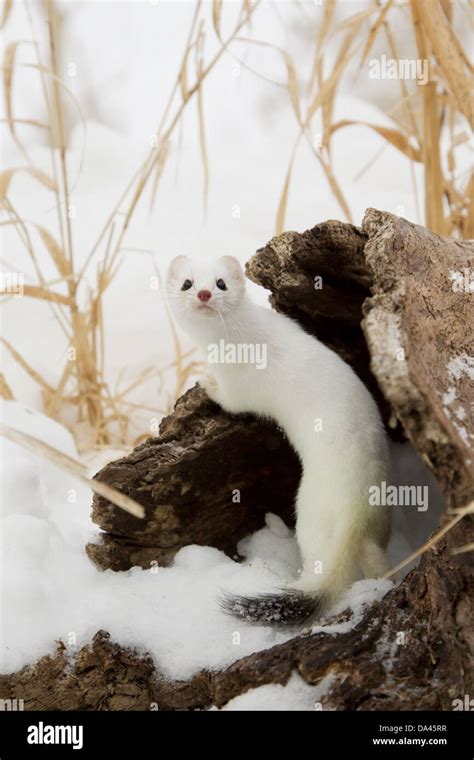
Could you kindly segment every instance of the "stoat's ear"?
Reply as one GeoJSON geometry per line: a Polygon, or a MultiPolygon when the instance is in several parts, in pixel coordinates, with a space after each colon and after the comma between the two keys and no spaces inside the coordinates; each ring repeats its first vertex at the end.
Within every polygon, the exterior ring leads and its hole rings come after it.
{"type": "Polygon", "coordinates": [[[178,278],[181,274],[185,266],[189,261],[188,257],[183,255],[178,255],[169,263],[167,273],[167,282],[170,282],[178,278]]]}
{"type": "Polygon", "coordinates": [[[223,262],[233,278],[245,285],[245,278],[243,270],[240,263],[237,258],[229,255],[226,255],[219,258],[223,262]]]}

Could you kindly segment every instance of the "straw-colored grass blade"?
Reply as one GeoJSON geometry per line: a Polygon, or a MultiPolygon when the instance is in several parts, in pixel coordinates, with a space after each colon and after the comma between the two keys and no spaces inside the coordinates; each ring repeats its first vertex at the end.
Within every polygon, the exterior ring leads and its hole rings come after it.
{"type": "Polygon", "coordinates": [[[53,394],[54,390],[50,384],[35,370],[28,363],[11,344],[11,343],[4,338],[0,336],[0,342],[3,343],[13,358],[21,367],[42,389],[48,393],[53,394]]]}
{"type": "Polygon", "coordinates": [[[3,70],[4,92],[5,106],[7,121],[11,134],[15,137],[15,124],[13,116],[12,95],[12,85],[16,53],[19,46],[24,41],[21,40],[10,43],[7,47],[5,51],[3,70]]]}
{"type": "Polygon", "coordinates": [[[222,0],[212,0],[212,17],[214,29],[219,40],[221,40],[221,27],[222,5],[222,0]]]}
{"type": "Polygon", "coordinates": [[[24,285],[23,288],[23,292],[25,296],[41,300],[57,303],[66,306],[73,306],[74,302],[71,297],[60,294],[50,290],[42,286],[24,285]]]}
{"type": "Polygon", "coordinates": [[[202,93],[202,88],[200,87],[197,94],[198,121],[199,125],[199,143],[202,162],[204,175],[204,189],[203,196],[205,210],[207,207],[209,188],[209,169],[204,117],[204,113],[202,93]]]}
{"type": "Polygon", "coordinates": [[[442,71],[444,80],[456,102],[457,109],[466,117],[472,128],[474,128],[473,104],[473,85],[472,78],[466,74],[464,60],[460,53],[459,46],[454,40],[454,33],[439,0],[411,0],[416,6],[425,32],[429,40],[435,56],[442,71]]]}
{"type": "Polygon", "coordinates": [[[330,29],[336,5],[334,0],[327,0],[324,6],[324,13],[323,18],[318,30],[315,45],[314,58],[311,75],[307,89],[308,96],[312,93],[318,80],[318,71],[321,67],[323,46],[330,29]]]}
{"type": "Polygon", "coordinates": [[[52,258],[60,275],[66,278],[71,272],[69,263],[65,258],[63,250],[52,234],[45,228],[42,225],[36,224],[37,229],[45,246],[52,258]]]}
{"type": "Polygon", "coordinates": [[[293,152],[287,172],[283,189],[280,198],[277,213],[275,234],[278,235],[283,231],[285,220],[291,176],[296,152],[296,147],[293,152]]]}
{"type": "Polygon", "coordinates": [[[330,162],[320,157],[320,161],[326,175],[328,182],[335,197],[338,202],[340,207],[349,223],[353,223],[352,215],[348,204],[339,183],[337,181],[330,162]]]}
{"type": "Polygon", "coordinates": [[[169,148],[169,140],[164,140],[161,144],[159,149],[158,158],[156,163],[155,172],[153,180],[150,202],[150,209],[152,208],[155,202],[157,192],[160,179],[168,156],[169,148]]]}
{"type": "Polygon", "coordinates": [[[466,196],[469,200],[465,224],[464,233],[464,238],[469,240],[474,239],[474,172],[470,177],[466,189],[466,196]]]}
{"type": "Polygon", "coordinates": [[[204,41],[204,33],[201,27],[198,36],[196,50],[196,63],[197,81],[198,85],[196,98],[198,113],[199,135],[199,143],[204,175],[204,191],[203,195],[204,201],[204,211],[206,211],[208,198],[209,184],[209,168],[206,138],[205,122],[203,102],[203,87],[202,83],[204,78],[203,49],[204,41]]]}
{"type": "Polygon", "coordinates": [[[412,553],[383,576],[386,578],[393,576],[402,569],[420,557],[433,547],[461,520],[473,511],[474,502],[471,502],[463,508],[457,511],[456,516],[451,519],[418,549],[412,553]]]}
{"type": "Polygon", "coordinates": [[[423,154],[425,169],[425,221],[428,228],[441,235],[447,234],[443,208],[444,186],[444,179],[442,169],[440,150],[441,126],[440,104],[437,95],[437,83],[430,81],[423,88],[424,121],[423,154]]]}
{"type": "Polygon", "coordinates": [[[12,10],[13,0],[4,0],[1,19],[0,26],[0,28],[3,28],[6,24],[11,11],[12,10]]]}
{"type": "Polygon", "coordinates": [[[323,20],[319,28],[317,37],[316,42],[316,49],[319,51],[323,44],[328,34],[330,28],[334,13],[336,5],[335,0],[328,0],[325,4],[323,20]]]}
{"type": "Polygon", "coordinates": [[[34,454],[41,456],[88,485],[93,491],[135,517],[141,519],[146,515],[143,506],[111,486],[96,480],[90,479],[86,473],[86,469],[81,463],[42,441],[30,435],[0,423],[0,435],[17,444],[34,454]]]}
{"type": "Polygon", "coordinates": [[[388,0],[385,5],[382,6],[379,14],[369,32],[361,59],[360,66],[362,68],[379,32],[384,24],[387,15],[391,9],[394,0],[388,0]]]}
{"type": "MultiPolygon", "coordinates": [[[[45,408],[45,413],[49,416],[55,418],[60,407],[61,403],[64,399],[63,394],[67,383],[73,371],[73,363],[70,361],[66,361],[61,377],[54,390],[52,396],[44,392],[45,408]]],[[[68,401],[72,404],[72,400],[69,397],[68,401]]]]}
{"type": "Polygon", "coordinates": [[[452,552],[455,556],[456,555],[468,552],[474,551],[474,542],[472,542],[462,546],[454,548],[452,552]]]}
{"type": "Polygon", "coordinates": [[[305,122],[308,125],[317,110],[326,100],[332,97],[346,66],[351,58],[351,45],[357,33],[362,20],[358,20],[358,22],[353,24],[345,36],[338,51],[337,61],[328,79],[321,83],[320,87],[316,91],[307,111],[305,122]]]}
{"type": "Polygon", "coordinates": [[[343,120],[333,124],[330,130],[331,134],[344,127],[355,125],[365,126],[376,132],[388,142],[413,161],[422,162],[422,151],[411,144],[407,136],[395,129],[369,123],[369,122],[354,120],[343,120]]]}
{"type": "Polygon", "coordinates": [[[354,25],[357,25],[374,15],[378,8],[370,8],[356,13],[354,15],[342,20],[338,23],[337,28],[339,30],[345,29],[354,25]]]}
{"type": "Polygon", "coordinates": [[[187,64],[190,47],[189,46],[186,50],[179,72],[178,78],[182,99],[185,104],[189,98],[189,94],[187,76],[187,64]]]}
{"type": "Polygon", "coordinates": [[[291,102],[299,123],[301,124],[301,118],[300,95],[297,76],[294,64],[292,58],[286,51],[282,50],[282,52],[287,70],[287,84],[291,102]]]}
{"type": "MultiPolygon", "coordinates": [[[[429,82],[421,87],[423,132],[421,140],[422,156],[425,172],[424,180],[425,190],[425,223],[428,228],[442,235],[449,234],[452,223],[452,216],[447,221],[444,216],[444,196],[446,183],[443,175],[440,144],[441,137],[442,117],[444,106],[438,92],[438,82],[433,80],[431,70],[429,70],[429,82]]],[[[423,60],[431,60],[431,52],[430,41],[427,37],[419,0],[412,0],[410,4],[419,57],[423,60]]]]}
{"type": "MultiPolygon", "coordinates": [[[[84,131],[86,131],[86,118],[79,101],[72,91],[60,77],[56,74],[50,68],[38,63],[22,63],[20,67],[27,68],[31,68],[37,71],[46,77],[59,87],[66,94],[73,104],[81,121],[84,131]]],[[[51,131],[51,124],[47,124],[47,128],[51,131]]]]}
{"type": "MultiPolygon", "coordinates": [[[[38,127],[38,128],[43,129],[49,130],[49,125],[34,119],[12,118],[12,122],[16,125],[17,124],[22,124],[22,125],[38,127]]],[[[9,123],[9,120],[5,118],[0,119],[0,123],[9,123]]]]}
{"type": "Polygon", "coordinates": [[[3,374],[4,373],[0,373],[0,396],[7,400],[14,400],[14,395],[3,374]]]}
{"type": "Polygon", "coordinates": [[[34,167],[28,166],[21,166],[8,169],[4,171],[0,174],[0,201],[3,201],[8,191],[10,183],[16,173],[22,171],[27,173],[48,189],[55,192],[57,189],[55,182],[47,175],[42,171],[34,167]]]}

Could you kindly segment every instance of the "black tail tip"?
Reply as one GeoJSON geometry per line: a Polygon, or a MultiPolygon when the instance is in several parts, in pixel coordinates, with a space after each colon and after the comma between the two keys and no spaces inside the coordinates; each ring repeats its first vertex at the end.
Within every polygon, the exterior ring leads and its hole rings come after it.
{"type": "Polygon", "coordinates": [[[301,591],[284,589],[279,593],[264,594],[253,597],[229,594],[223,594],[219,599],[220,608],[227,614],[246,622],[262,625],[280,627],[295,627],[308,622],[317,616],[322,607],[322,596],[311,596],[301,591]]]}

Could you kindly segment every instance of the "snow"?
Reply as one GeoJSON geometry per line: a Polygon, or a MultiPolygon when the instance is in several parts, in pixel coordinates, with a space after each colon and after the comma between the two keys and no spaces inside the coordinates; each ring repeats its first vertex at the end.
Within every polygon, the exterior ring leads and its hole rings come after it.
{"type": "MultiPolygon", "coordinates": [[[[192,545],[179,550],[171,567],[134,568],[125,573],[99,572],[85,555],[84,545],[100,533],[89,519],[91,493],[69,475],[2,438],[1,479],[2,484],[0,608],[3,612],[0,630],[0,672],[11,672],[55,650],[55,641],[62,639],[72,654],[101,628],[109,631],[114,641],[151,654],[161,672],[173,679],[186,679],[201,668],[218,669],[250,653],[284,642],[291,634],[241,623],[221,613],[216,599],[223,590],[251,594],[273,590],[298,572],[298,557],[294,535],[276,515],[267,515],[266,526],[241,542],[239,549],[246,561],[239,564],[215,548],[192,545]]],[[[0,408],[3,423],[12,424],[75,457],[72,436],[58,423],[13,401],[2,401],[0,408]]],[[[333,609],[334,615],[351,608],[353,616],[343,622],[315,625],[314,631],[344,632],[360,620],[366,605],[380,599],[393,585],[388,580],[362,580],[355,583],[333,609]]],[[[420,512],[401,510],[395,514],[395,526],[402,520],[408,521],[404,537],[395,529],[392,545],[393,560],[398,560],[419,543],[416,525],[421,529],[420,512]]],[[[400,478],[426,479],[424,469],[408,446],[399,446],[397,458],[400,478]]]]}
{"type": "Polygon", "coordinates": [[[324,702],[323,698],[326,692],[334,683],[336,679],[333,673],[324,677],[316,686],[309,685],[294,671],[285,685],[275,684],[268,684],[248,691],[232,699],[223,707],[221,711],[301,711],[320,710],[324,709],[324,702]]]}
{"type": "Polygon", "coordinates": [[[474,380],[474,357],[468,355],[464,353],[449,361],[447,368],[448,374],[451,384],[443,395],[443,404],[445,412],[463,440],[468,445],[474,441],[474,435],[468,431],[466,427],[459,423],[467,418],[469,413],[459,402],[456,407],[454,405],[457,400],[456,389],[456,384],[465,374],[470,380],[474,380]]]}
{"type": "Polygon", "coordinates": [[[451,360],[448,364],[448,372],[451,378],[460,379],[464,373],[470,378],[474,380],[474,357],[468,356],[467,354],[463,354],[451,360]]]}

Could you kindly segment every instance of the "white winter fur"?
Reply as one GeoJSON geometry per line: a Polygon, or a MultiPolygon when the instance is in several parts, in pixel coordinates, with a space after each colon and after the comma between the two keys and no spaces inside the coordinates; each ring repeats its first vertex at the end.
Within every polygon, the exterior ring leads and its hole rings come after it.
{"type": "Polygon", "coordinates": [[[276,312],[256,305],[248,297],[240,264],[232,257],[224,256],[211,263],[179,256],[170,263],[167,280],[167,294],[172,311],[178,322],[207,355],[208,346],[223,339],[228,343],[267,344],[267,367],[259,370],[252,364],[209,364],[212,374],[203,385],[210,398],[230,413],[253,413],[274,419],[283,429],[302,461],[303,473],[296,500],[296,535],[302,561],[302,575],[290,586],[313,595],[321,595],[330,605],[356,577],[359,567],[367,577],[381,576],[387,569],[385,550],[391,528],[388,508],[369,505],[369,487],[387,479],[388,449],[385,432],[374,400],[353,371],[339,356],[304,331],[296,322],[276,312]],[[205,306],[196,295],[203,289],[212,294],[205,306]],[[192,282],[190,290],[180,290],[186,278],[192,282]],[[221,278],[228,290],[220,290],[215,283],[221,278]]]}

